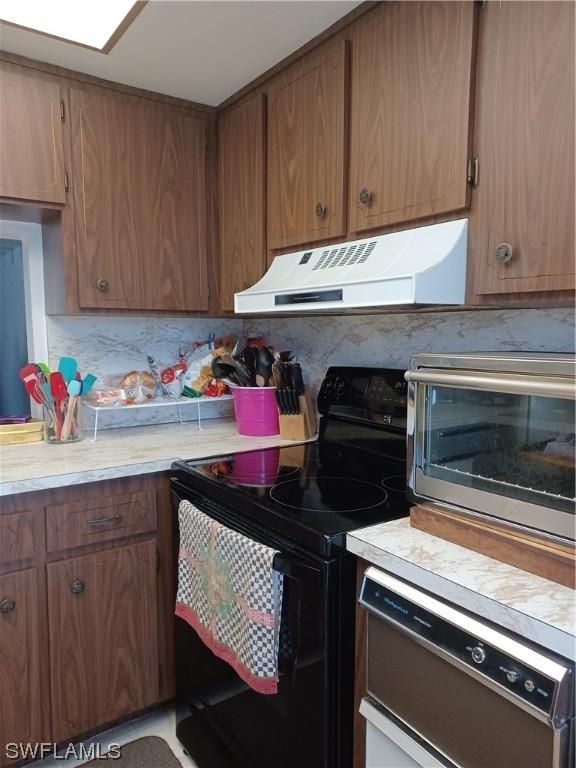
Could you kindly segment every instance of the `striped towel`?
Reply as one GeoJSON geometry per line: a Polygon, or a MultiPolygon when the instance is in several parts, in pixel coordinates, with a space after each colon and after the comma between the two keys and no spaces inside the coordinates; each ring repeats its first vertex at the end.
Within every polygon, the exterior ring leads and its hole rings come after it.
{"type": "Polygon", "coordinates": [[[257,692],[265,694],[277,694],[279,629],[282,603],[283,576],[273,569],[273,560],[277,551],[250,539],[222,525],[205,514],[188,501],[181,501],[179,508],[180,542],[176,615],[187,621],[213,653],[230,664],[242,679],[257,692]]]}

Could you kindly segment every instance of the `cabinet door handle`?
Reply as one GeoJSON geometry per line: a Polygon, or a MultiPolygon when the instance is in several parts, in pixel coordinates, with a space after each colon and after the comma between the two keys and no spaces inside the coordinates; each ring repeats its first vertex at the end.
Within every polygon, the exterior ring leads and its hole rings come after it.
{"type": "Polygon", "coordinates": [[[369,205],[371,202],[372,198],[372,194],[367,188],[363,188],[360,192],[359,195],[359,199],[361,203],[365,205],[369,205]]]}
{"type": "Polygon", "coordinates": [[[75,580],[71,585],[71,591],[74,595],[78,595],[83,593],[85,590],[85,583],[80,580],[75,580]]]}
{"type": "Polygon", "coordinates": [[[104,293],[108,292],[109,288],[109,283],[107,279],[103,278],[99,278],[96,283],[97,288],[100,292],[104,293]]]}
{"type": "Polygon", "coordinates": [[[511,261],[513,257],[513,248],[509,243],[503,242],[498,245],[496,249],[495,256],[497,262],[501,264],[507,263],[511,261]]]}
{"type": "Polygon", "coordinates": [[[95,519],[87,521],[87,524],[92,527],[96,527],[110,525],[114,525],[118,523],[122,520],[122,515],[117,515],[103,518],[95,519]]]}
{"type": "Polygon", "coordinates": [[[322,203],[318,202],[316,206],[315,211],[317,217],[321,218],[325,216],[327,211],[327,206],[322,203]]]}
{"type": "Polygon", "coordinates": [[[3,614],[9,614],[13,612],[16,606],[15,601],[11,598],[4,598],[0,603],[0,612],[3,614]]]}

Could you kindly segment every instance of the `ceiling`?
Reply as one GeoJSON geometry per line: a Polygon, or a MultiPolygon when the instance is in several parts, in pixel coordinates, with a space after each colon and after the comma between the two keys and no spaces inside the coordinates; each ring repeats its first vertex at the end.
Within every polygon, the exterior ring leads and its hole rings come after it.
{"type": "Polygon", "coordinates": [[[0,24],[0,49],[111,80],[210,105],[217,105],[339,19],[359,4],[358,0],[150,0],[111,51],[106,54],[82,48],[71,43],[56,40],[29,31],[0,24]]]}

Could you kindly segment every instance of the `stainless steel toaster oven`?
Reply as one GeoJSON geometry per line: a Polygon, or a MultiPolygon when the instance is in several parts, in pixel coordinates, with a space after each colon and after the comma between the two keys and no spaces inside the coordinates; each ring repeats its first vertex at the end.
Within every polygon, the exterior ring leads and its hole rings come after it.
{"type": "Polygon", "coordinates": [[[516,526],[526,527],[545,535],[575,540],[575,430],[575,356],[565,354],[523,353],[481,353],[466,355],[425,354],[414,357],[406,377],[408,384],[408,485],[411,498],[416,501],[434,501],[469,514],[494,517],[516,526]]]}

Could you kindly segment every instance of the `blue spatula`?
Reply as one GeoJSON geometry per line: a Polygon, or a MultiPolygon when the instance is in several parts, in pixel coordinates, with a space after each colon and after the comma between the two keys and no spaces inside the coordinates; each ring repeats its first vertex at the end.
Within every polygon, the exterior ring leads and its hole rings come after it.
{"type": "Polygon", "coordinates": [[[62,357],[60,360],[58,369],[62,376],[65,382],[67,383],[75,379],[78,368],[77,362],[74,358],[68,357],[62,357]]]}

